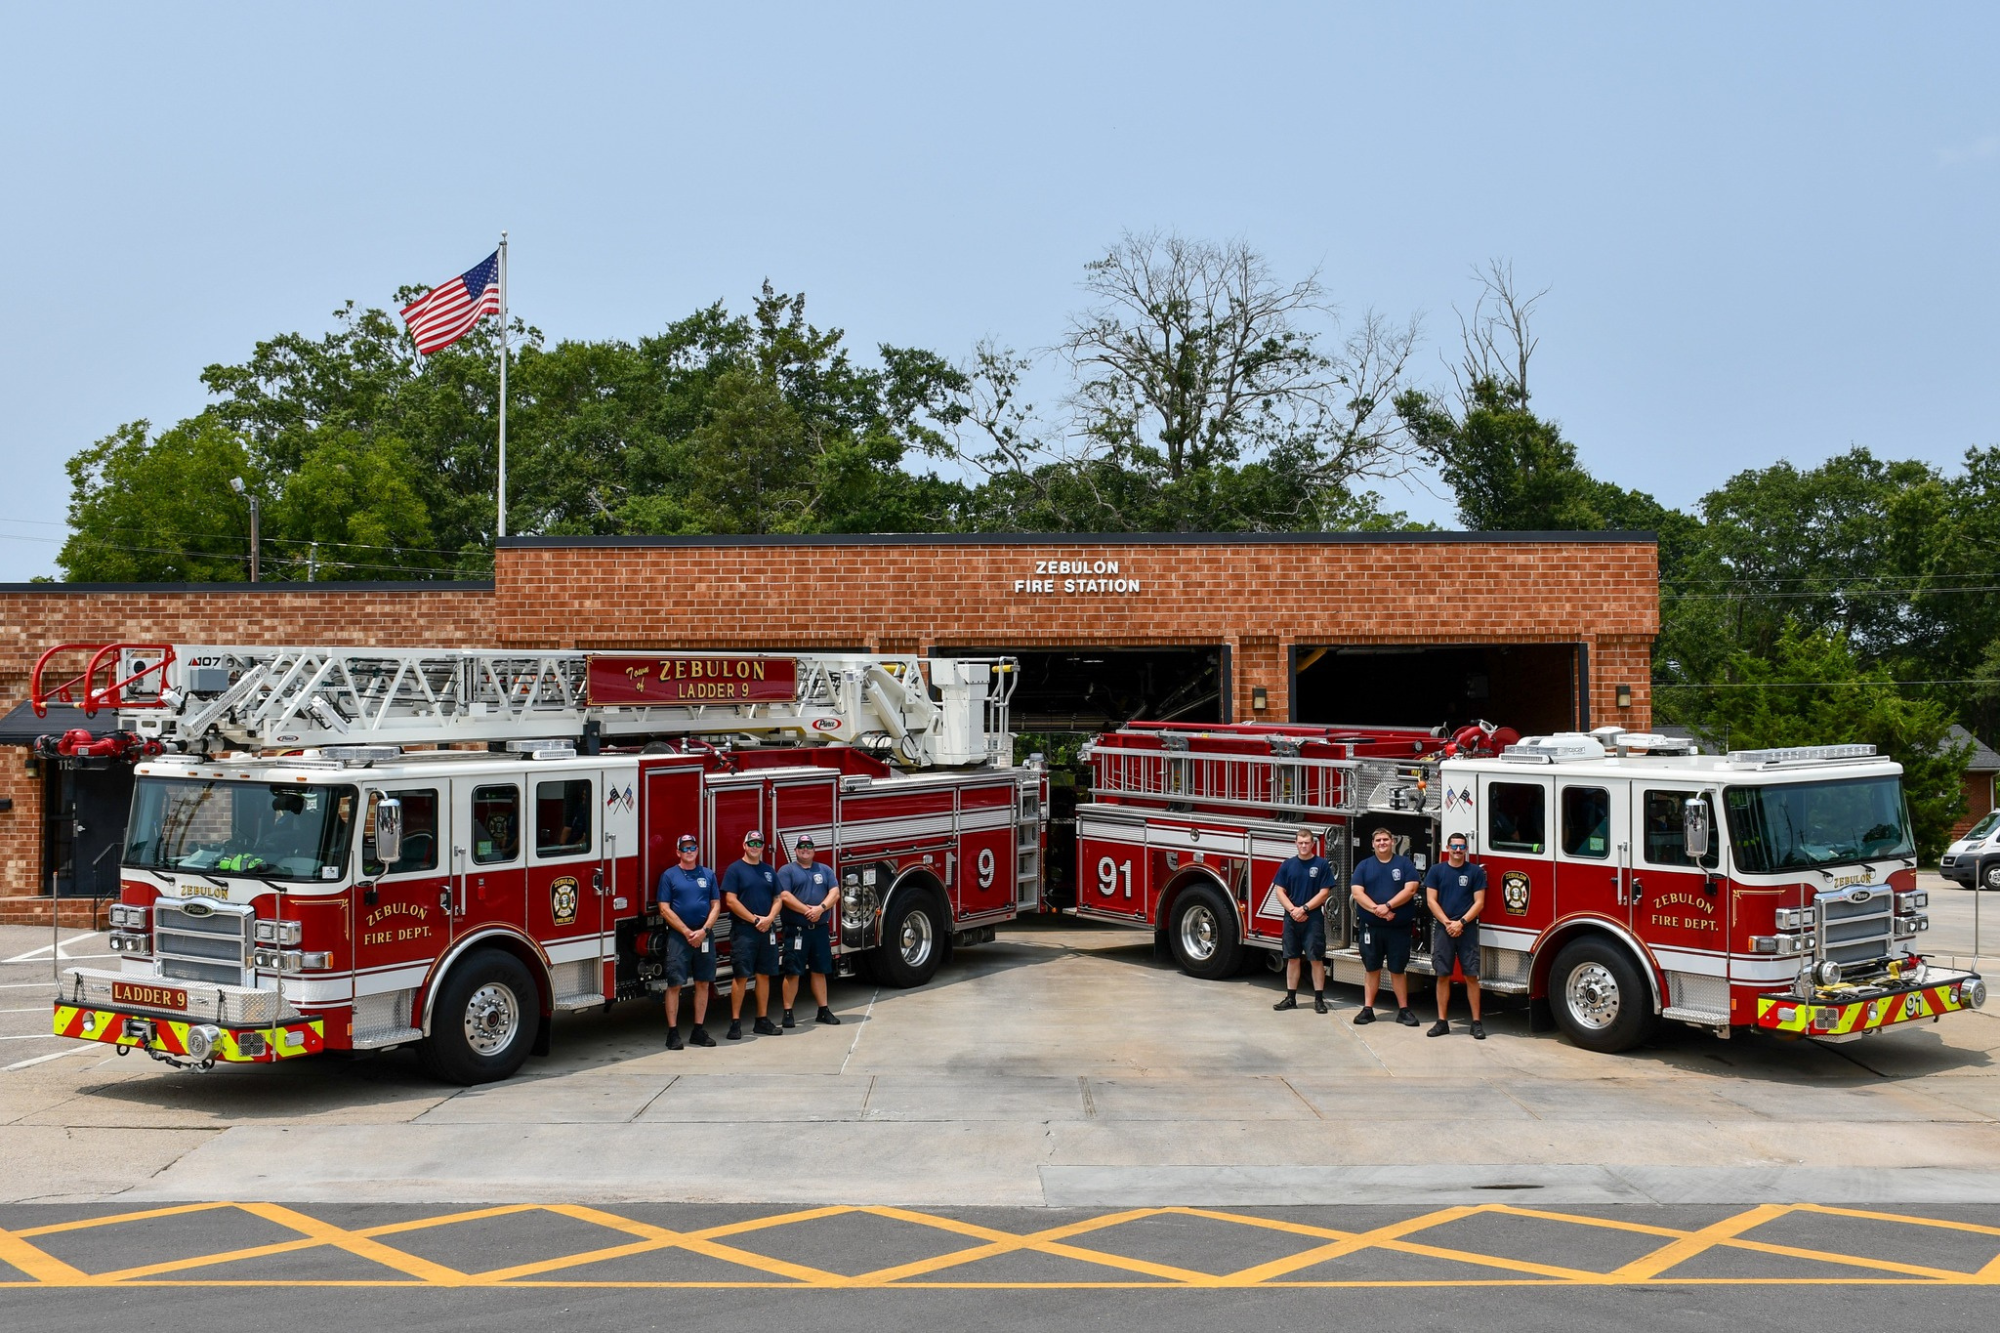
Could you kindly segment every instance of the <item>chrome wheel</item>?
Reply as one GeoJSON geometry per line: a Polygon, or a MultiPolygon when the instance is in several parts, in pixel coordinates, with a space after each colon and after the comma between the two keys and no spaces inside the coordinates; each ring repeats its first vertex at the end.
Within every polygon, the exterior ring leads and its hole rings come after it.
{"type": "Polygon", "coordinates": [[[1192,961],[1205,962],[1213,958],[1218,947],[1220,927],[1215,915],[1207,902],[1196,902],[1181,914],[1179,937],[1183,954],[1192,961]]]}
{"type": "Polygon", "coordinates": [[[521,1013],[518,1000],[512,988],[498,982],[489,982],[477,988],[469,999],[464,1012],[463,1025],[466,1042],[473,1052],[481,1056],[491,1056],[506,1050],[516,1037],[521,1024],[521,1013]]]}
{"type": "Polygon", "coordinates": [[[1621,1008],[1621,996],[1618,981],[1603,964],[1592,961],[1580,965],[1569,974],[1565,986],[1565,997],[1569,1012],[1580,1025],[1594,1030],[1606,1029],[1616,1022],[1621,1008]]]}
{"type": "Polygon", "coordinates": [[[1990,890],[2000,891],[2000,861],[1988,865],[1983,869],[1982,877],[1984,888],[1990,890]]]}
{"type": "Polygon", "coordinates": [[[904,963],[912,968],[920,968],[928,961],[934,944],[933,926],[930,916],[921,909],[907,913],[903,920],[898,937],[898,950],[904,963]]]}

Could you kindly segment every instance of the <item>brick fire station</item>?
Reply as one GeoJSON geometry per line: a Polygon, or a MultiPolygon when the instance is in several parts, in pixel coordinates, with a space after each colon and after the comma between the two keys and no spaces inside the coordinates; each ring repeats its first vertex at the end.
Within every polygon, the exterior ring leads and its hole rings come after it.
{"type": "Polygon", "coordinates": [[[1657,545],[1651,533],[1425,533],[537,538],[503,539],[491,582],[0,586],[0,898],[113,895],[131,777],[123,764],[83,769],[33,759],[34,737],[79,725],[105,731],[111,722],[58,709],[39,719],[26,706],[29,672],[42,651],[64,641],[611,649],[820,650],[1017,656],[1022,669],[1012,714],[1017,732],[1086,733],[1134,719],[1448,725],[1482,718],[1530,733],[1650,722],[1650,651],[1658,626],[1657,545]]]}

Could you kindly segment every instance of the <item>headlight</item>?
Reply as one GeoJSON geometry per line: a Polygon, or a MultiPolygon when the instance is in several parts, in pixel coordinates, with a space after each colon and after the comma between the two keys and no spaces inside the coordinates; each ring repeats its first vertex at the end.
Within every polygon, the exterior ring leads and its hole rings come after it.
{"type": "Polygon", "coordinates": [[[1777,928],[1782,931],[1796,931],[1804,928],[1812,923],[1813,910],[1809,908],[1779,908],[1776,914],[1777,928]]]}
{"type": "Polygon", "coordinates": [[[1896,913],[1906,915],[1927,907],[1928,903],[1928,891],[1919,890],[1896,894],[1896,913]]]}
{"type": "Polygon", "coordinates": [[[302,937],[302,925],[299,921],[276,920],[265,919],[256,921],[254,928],[254,938],[257,943],[290,946],[300,944],[302,937]]]}

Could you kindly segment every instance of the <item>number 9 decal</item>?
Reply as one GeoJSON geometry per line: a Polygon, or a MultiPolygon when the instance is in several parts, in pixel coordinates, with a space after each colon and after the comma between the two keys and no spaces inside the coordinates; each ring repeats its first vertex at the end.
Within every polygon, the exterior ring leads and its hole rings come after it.
{"type": "Polygon", "coordinates": [[[996,859],[994,851],[990,848],[983,848],[977,855],[977,881],[980,888],[989,888],[994,881],[996,869],[996,859]]]}
{"type": "Polygon", "coordinates": [[[1131,891],[1131,864],[1129,860],[1121,864],[1108,855],[1100,859],[1097,866],[1097,886],[1103,897],[1117,896],[1120,876],[1124,881],[1124,894],[1129,898],[1131,891]]]}

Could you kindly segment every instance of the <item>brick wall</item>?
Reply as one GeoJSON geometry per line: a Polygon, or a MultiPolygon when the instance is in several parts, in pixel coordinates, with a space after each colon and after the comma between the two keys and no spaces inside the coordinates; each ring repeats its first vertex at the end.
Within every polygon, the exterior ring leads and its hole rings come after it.
{"type": "MultiPolygon", "coordinates": [[[[1592,723],[1650,724],[1650,644],[1657,631],[1657,551],[1653,542],[1627,539],[1437,540],[1400,537],[1376,540],[948,540],[666,541],[611,544],[518,538],[499,549],[494,585],[223,585],[170,589],[49,585],[0,589],[0,702],[10,708],[26,698],[28,671],[42,650],[60,641],[261,642],[529,647],[741,649],[826,648],[923,653],[934,647],[1228,645],[1234,717],[1288,717],[1288,662],[1296,645],[1426,643],[1582,643],[1589,649],[1592,723]],[[1065,579],[1137,580],[1137,591],[1064,592],[1065,579]],[[1117,565],[1116,574],[1036,573],[1037,561],[1117,565]],[[1017,581],[1050,580],[1053,592],[1016,590],[1017,581]],[[1265,688],[1267,708],[1253,712],[1252,690],[1265,688]],[[1628,708],[1614,703],[1619,684],[1632,689],[1628,708]]],[[[41,783],[22,772],[23,750],[0,746],[0,790],[15,806],[0,815],[0,895],[34,892],[40,869],[41,783]]]]}
{"type": "Polygon", "coordinates": [[[1953,826],[1950,836],[1954,839],[1962,837],[1982,818],[1993,810],[1996,776],[1993,772],[1969,771],[1963,775],[1962,786],[1966,804],[1966,812],[1953,826]]]}
{"type": "MultiPolygon", "coordinates": [[[[11,709],[28,698],[30,671],[42,652],[60,642],[160,641],[220,644],[274,642],[401,646],[434,643],[476,645],[493,641],[493,592],[481,586],[317,585],[214,585],[197,590],[47,585],[0,590],[0,710],[11,709]]],[[[47,892],[41,865],[43,781],[26,773],[27,749],[0,745],[0,795],[13,799],[12,810],[0,812],[0,896],[47,892]]],[[[88,659],[80,652],[52,662],[74,676],[88,659]]]]}

